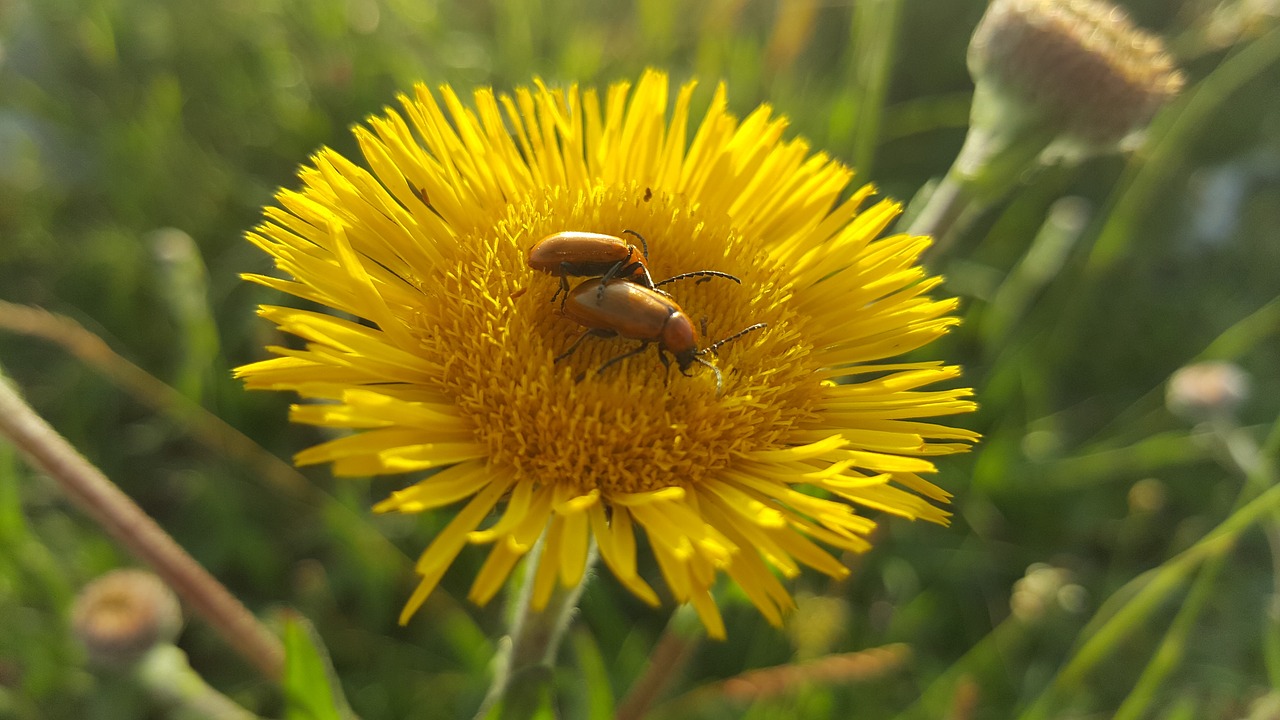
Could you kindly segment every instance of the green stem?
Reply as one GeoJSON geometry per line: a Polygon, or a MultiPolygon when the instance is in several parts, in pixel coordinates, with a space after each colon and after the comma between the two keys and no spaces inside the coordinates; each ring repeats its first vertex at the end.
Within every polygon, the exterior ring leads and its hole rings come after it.
{"type": "Polygon", "coordinates": [[[1091,212],[1087,202],[1079,198],[1069,197],[1060,199],[1053,204],[1047,217],[1023,257],[1006,278],[991,301],[979,327],[985,353],[992,359],[1005,349],[1007,339],[1040,292],[1058,276],[1070,251],[1074,248],[1088,221],[1091,212]]]}
{"type": "Polygon", "coordinates": [[[850,70],[853,97],[858,99],[856,122],[854,129],[852,160],[854,168],[865,177],[871,177],[876,146],[881,140],[880,128],[883,120],[885,102],[897,52],[902,0],[873,0],[855,3],[851,35],[853,52],[850,70]]]}
{"type": "Polygon", "coordinates": [[[935,238],[935,245],[928,251],[931,258],[944,254],[949,250],[957,235],[962,234],[972,218],[985,209],[985,204],[977,202],[973,192],[952,169],[929,194],[924,206],[910,224],[907,233],[913,235],[927,235],[935,238]],[[961,223],[962,215],[968,219],[961,223]]]}
{"type": "Polygon", "coordinates": [[[173,645],[163,644],[154,647],[139,662],[134,671],[134,676],[153,698],[173,716],[196,718],[203,720],[259,720],[259,718],[207,684],[201,676],[190,666],[186,654],[173,645]]]}
{"type": "MultiPolygon", "coordinates": [[[[1183,659],[1188,639],[1211,596],[1217,579],[1226,562],[1226,555],[1210,558],[1201,569],[1162,642],[1115,715],[1115,720],[1140,720],[1150,708],[1161,685],[1183,659]]],[[[1256,443],[1236,426],[1231,418],[1219,415],[1209,423],[1232,468],[1244,476],[1247,481],[1241,492],[1237,508],[1264,489],[1265,477],[1257,472],[1262,458],[1256,443]]],[[[1273,578],[1280,578],[1280,535],[1274,509],[1264,528],[1271,549],[1273,562],[1273,578]]],[[[1276,620],[1271,617],[1267,628],[1274,634],[1276,620]]]]}
{"type": "Polygon", "coordinates": [[[908,234],[933,236],[937,241],[929,254],[934,257],[944,254],[972,222],[1019,183],[1023,174],[1036,165],[1037,159],[1055,137],[1050,123],[1030,112],[1019,103],[1004,97],[987,83],[979,82],[975,89],[971,114],[971,124],[963,146],[945,177],[929,197],[908,228],[908,234]]]}
{"type": "Polygon", "coordinates": [[[1232,548],[1240,534],[1280,510],[1280,486],[1275,484],[1275,458],[1280,448],[1280,417],[1273,424],[1267,440],[1249,474],[1247,488],[1267,487],[1265,491],[1237,510],[1194,545],[1161,565],[1138,576],[1115,593],[1109,603],[1121,606],[1108,616],[1105,607],[1099,611],[1094,622],[1081,633],[1088,638],[1031,707],[1019,716],[1021,720],[1042,720],[1052,716],[1066,692],[1079,687],[1087,675],[1123,642],[1205,561],[1223,555],[1232,548]]]}
{"type": "Polygon", "coordinates": [[[688,606],[683,606],[672,617],[649,658],[649,662],[643,675],[633,683],[626,696],[616,709],[615,720],[639,720],[645,717],[669,685],[671,680],[682,672],[700,645],[705,632],[697,620],[689,617],[688,606]]]}
{"type": "Polygon", "coordinates": [[[947,670],[930,684],[914,703],[896,716],[894,720],[922,720],[944,717],[951,706],[958,686],[964,678],[983,675],[1003,668],[1011,657],[1016,657],[1028,644],[1027,625],[1017,617],[1012,615],[1007,617],[976,644],[967,651],[963,657],[950,664],[947,670]]]}
{"type": "Polygon", "coordinates": [[[544,561],[555,562],[555,558],[543,558],[545,535],[531,551],[526,561],[526,574],[520,590],[511,630],[498,657],[493,681],[475,717],[479,720],[513,720],[536,717],[549,700],[555,658],[583,591],[592,574],[591,569],[597,556],[595,545],[591,546],[582,580],[575,587],[567,588],[557,583],[548,602],[542,609],[535,609],[532,604],[535,581],[540,563],[544,561]]]}
{"type": "Polygon", "coordinates": [[[1115,714],[1113,720],[1140,720],[1145,716],[1164,681],[1184,658],[1188,639],[1200,615],[1211,597],[1217,579],[1226,562],[1226,554],[1211,557],[1201,568],[1168,631],[1132,689],[1115,714]]]}

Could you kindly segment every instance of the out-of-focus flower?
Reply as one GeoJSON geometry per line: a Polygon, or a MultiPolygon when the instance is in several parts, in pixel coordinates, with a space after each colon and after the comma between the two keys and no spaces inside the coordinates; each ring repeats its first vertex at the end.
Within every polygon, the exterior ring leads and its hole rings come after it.
{"type": "Polygon", "coordinates": [[[796,596],[797,608],[787,627],[797,658],[804,660],[829,654],[847,635],[851,612],[848,601],[841,597],[822,595],[801,594],[796,596]]]}
{"type": "Polygon", "coordinates": [[[72,624],[76,635],[87,649],[91,662],[106,667],[126,667],[137,661],[156,644],[173,642],[182,627],[181,609],[175,595],[157,576],[142,570],[124,569],[110,572],[88,584],[78,596],[72,610],[72,624]]]}
{"type": "Polygon", "coordinates": [[[1078,613],[1084,609],[1087,602],[1087,591],[1074,581],[1074,575],[1069,570],[1040,563],[1036,563],[1028,567],[1026,575],[1015,583],[1010,601],[1011,613],[1023,622],[1030,623],[1040,620],[1046,613],[1054,610],[1078,613]]]}
{"type": "Polygon", "coordinates": [[[975,85],[967,137],[945,180],[932,194],[911,225],[911,232],[934,234],[944,246],[956,230],[1019,184],[1023,175],[1043,161],[1075,161],[1091,155],[1134,148],[1155,113],[1180,91],[1186,81],[1160,39],[1135,27],[1121,9],[1100,0],[993,0],[975,31],[968,50],[968,63],[975,85]]]}
{"type": "Polygon", "coordinates": [[[1130,489],[1128,495],[1128,504],[1130,513],[1141,514],[1156,513],[1163,509],[1166,503],[1167,493],[1164,483],[1155,478],[1145,478],[1135,483],[1130,489]]]}
{"type": "Polygon", "coordinates": [[[1171,376],[1166,389],[1166,405],[1170,411],[1188,421],[1198,422],[1217,417],[1231,417],[1239,406],[1249,397],[1251,383],[1248,374],[1232,362],[1208,361],[1185,366],[1171,376]]]}
{"type": "Polygon", "coordinates": [[[238,370],[250,388],[292,390],[319,403],[294,407],[294,421],[358,431],[299,453],[298,464],[331,463],[336,474],[431,473],[377,506],[378,511],[417,512],[465,502],[417,562],[422,581],[401,616],[407,622],[468,543],[493,547],[469,594],[479,604],[494,598],[517,562],[543,537],[544,551],[532,584],[532,607],[543,608],[555,586],[579,583],[594,539],[604,562],[628,589],[651,604],[659,602],[637,561],[637,531],[644,533],[671,594],[695,607],[713,637],[725,633],[711,590],[720,571],[732,578],[772,623],[794,604],[782,581],[806,565],[838,578],[848,570],[815,540],[842,551],[865,551],[874,522],[855,508],[945,524],[947,493],[925,479],[934,457],[966,450],[976,434],[922,420],[974,410],[969,389],[923,389],[958,377],[959,369],[939,362],[885,360],[926,345],[954,325],[955,300],[928,297],[939,284],[916,263],[929,238],[880,234],[900,210],[892,201],[866,205],[870,186],[847,193],[851,170],[783,134],[787,122],[763,106],[741,121],[728,113],[723,86],[688,139],[694,86],[680,88],[671,106],[667,77],[648,71],[634,87],[519,89],[512,96],[477,90],[470,108],[447,86],[436,96],[424,87],[355,133],[370,171],[326,148],[302,172],[303,190],[283,191],[252,239],[289,279],[253,275],[248,278],[352,317],[266,305],[260,314],[307,344],[238,370]],[[743,282],[686,283],[664,287],[709,338],[722,338],[758,322],[768,327],[718,350],[723,393],[709,367],[682,378],[645,352],[598,373],[601,363],[637,346],[632,340],[588,338],[567,360],[553,361],[583,330],[549,303],[559,280],[530,270],[525,253],[541,238],[564,230],[619,234],[627,229],[646,238],[655,279],[707,268],[734,274],[743,282]]]}
{"type": "Polygon", "coordinates": [[[974,112],[999,116],[985,122],[1008,123],[1012,117],[1023,123],[1034,123],[1054,135],[1059,153],[1079,153],[1116,148],[1146,126],[1157,111],[1181,90],[1185,80],[1159,38],[1135,27],[1121,9],[1099,0],[996,0],[989,7],[970,42],[968,64],[982,102],[975,98],[974,112]]]}

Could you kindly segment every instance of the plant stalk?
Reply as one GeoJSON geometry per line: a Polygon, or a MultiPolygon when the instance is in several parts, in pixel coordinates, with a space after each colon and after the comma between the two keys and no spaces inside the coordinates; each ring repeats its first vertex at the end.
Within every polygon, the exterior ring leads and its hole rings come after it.
{"type": "Polygon", "coordinates": [[[103,528],[107,533],[154,570],[190,607],[214,627],[232,647],[272,682],[282,678],[284,654],[282,644],[243,604],[181,547],[149,516],[98,469],[82,456],[20,397],[4,374],[0,371],[0,436],[7,437],[31,464],[55,480],[77,506],[103,528]]]}

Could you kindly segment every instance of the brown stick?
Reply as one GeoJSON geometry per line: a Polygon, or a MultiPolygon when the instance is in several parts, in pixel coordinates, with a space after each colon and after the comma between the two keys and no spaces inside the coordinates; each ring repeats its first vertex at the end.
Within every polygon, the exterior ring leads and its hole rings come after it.
{"type": "Polygon", "coordinates": [[[72,318],[34,307],[0,301],[0,329],[46,340],[62,347],[143,404],[177,419],[202,444],[243,462],[290,497],[312,502],[315,494],[314,488],[291,466],[268,452],[227,422],[199,405],[117,353],[100,337],[87,330],[72,318]]]}
{"type": "Polygon", "coordinates": [[[631,687],[615,712],[615,720],[638,720],[646,716],[667,689],[672,679],[680,675],[699,646],[701,636],[690,634],[677,624],[681,622],[674,617],[664,631],[649,658],[649,662],[643,674],[631,687]]]}
{"type": "Polygon", "coordinates": [[[4,375],[0,372],[0,433],[11,441],[31,464],[52,477],[81,509],[103,527],[105,531],[153,569],[198,614],[208,622],[246,659],[273,682],[282,679],[284,656],[283,645],[250,611],[183,549],[151,518],[100,471],[82,456],[20,398],[4,375]]]}

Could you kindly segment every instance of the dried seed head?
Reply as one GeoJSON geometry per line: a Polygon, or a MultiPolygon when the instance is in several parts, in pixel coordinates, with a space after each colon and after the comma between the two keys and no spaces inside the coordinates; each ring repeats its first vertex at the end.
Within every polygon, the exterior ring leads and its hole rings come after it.
{"type": "Polygon", "coordinates": [[[91,662],[103,666],[126,666],[135,662],[156,644],[173,641],[181,630],[182,618],[179,603],[172,591],[155,575],[142,570],[125,569],[110,572],[87,585],[77,598],[72,611],[72,623],[77,635],[88,651],[91,662]]]}
{"type": "Polygon", "coordinates": [[[1159,38],[1136,28],[1122,10],[1099,0],[994,0],[977,28],[969,47],[968,64],[976,83],[993,85],[998,96],[1030,107],[1041,122],[1052,123],[1064,138],[1089,148],[1113,148],[1146,126],[1155,113],[1183,87],[1185,80],[1159,38]]]}

